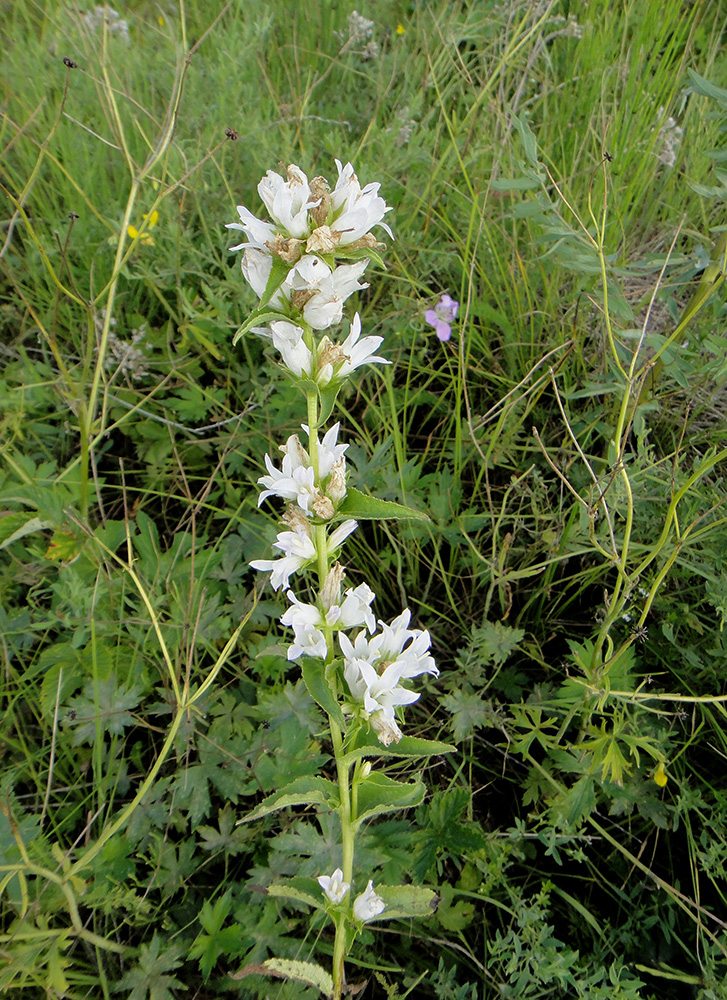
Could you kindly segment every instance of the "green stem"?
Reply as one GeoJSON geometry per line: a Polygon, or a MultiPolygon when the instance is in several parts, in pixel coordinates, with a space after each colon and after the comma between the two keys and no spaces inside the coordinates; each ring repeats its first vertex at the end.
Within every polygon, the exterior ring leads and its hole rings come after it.
{"type": "MultiPolygon", "coordinates": [[[[350,765],[343,763],[344,752],[342,733],[337,723],[329,716],[329,722],[338,776],[339,791],[341,802],[339,813],[341,820],[343,856],[342,867],[344,881],[352,885],[354,850],[354,816],[352,810],[350,786],[350,765]]],[[[344,963],[346,948],[346,914],[342,913],[337,916],[333,960],[334,1000],[340,1000],[344,974],[344,963]]]]}

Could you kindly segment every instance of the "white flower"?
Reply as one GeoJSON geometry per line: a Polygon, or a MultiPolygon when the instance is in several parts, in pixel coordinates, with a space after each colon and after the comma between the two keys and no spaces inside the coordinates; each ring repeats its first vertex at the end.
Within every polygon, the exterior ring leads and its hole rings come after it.
{"type": "MultiPolygon", "coordinates": [[[[358,658],[350,659],[346,656],[344,675],[350,691],[356,700],[362,702],[367,715],[380,712],[383,720],[393,721],[395,717],[395,708],[402,705],[410,704],[419,699],[419,694],[399,686],[401,673],[397,666],[393,664],[386,667],[380,675],[370,663],[358,658]]],[[[339,633],[339,640],[345,656],[347,638],[344,633],[339,633]]]]}
{"type": "Polygon", "coordinates": [[[329,553],[340,547],[345,539],[355,530],[358,525],[356,521],[352,519],[347,519],[338,526],[330,535],[328,539],[328,549],[329,553]]]}
{"type": "Polygon", "coordinates": [[[353,912],[356,919],[362,922],[370,920],[382,913],[385,909],[385,902],[374,892],[372,880],[369,880],[367,888],[365,892],[357,897],[353,905],[353,912]]]}
{"type": "MultiPolygon", "coordinates": [[[[261,298],[266,288],[272,267],[272,258],[269,254],[254,248],[248,248],[243,255],[241,262],[241,267],[243,275],[250,285],[257,296],[261,298]]],[[[280,302],[280,296],[277,292],[273,298],[280,302]]]]}
{"type": "MultiPolygon", "coordinates": [[[[250,248],[254,248],[262,251],[266,250],[268,241],[272,240],[275,234],[275,228],[272,224],[264,222],[258,219],[243,206],[236,206],[241,222],[226,224],[226,228],[244,231],[248,241],[228,248],[233,251],[250,248]]],[[[267,250],[268,257],[271,251],[267,250]]]]}
{"type": "Polygon", "coordinates": [[[308,237],[309,231],[308,209],[318,204],[318,200],[310,198],[310,189],[306,175],[296,166],[292,164],[287,167],[287,181],[274,171],[269,170],[258,186],[258,191],[271,217],[287,235],[296,238],[308,237]]]}
{"type": "MultiPolygon", "coordinates": [[[[340,423],[337,423],[326,432],[321,443],[316,442],[318,451],[319,473],[321,480],[325,480],[331,473],[334,467],[342,460],[348,444],[340,445],[336,443],[340,423]]],[[[302,425],[304,430],[309,433],[308,425],[302,425]]]]}
{"type": "Polygon", "coordinates": [[[344,342],[340,345],[340,349],[345,358],[340,367],[335,370],[335,376],[339,378],[346,377],[357,368],[366,363],[376,363],[391,364],[385,359],[374,355],[374,351],[380,346],[384,338],[368,336],[359,341],[361,329],[360,317],[357,312],[351,324],[349,335],[344,342]]]}
{"type": "Polygon", "coordinates": [[[371,182],[362,190],[359,182],[350,162],[343,167],[340,161],[336,160],[339,177],[331,196],[331,202],[334,218],[330,227],[332,231],[341,233],[340,246],[346,246],[359,240],[376,225],[380,225],[393,240],[393,235],[389,227],[381,220],[389,210],[383,198],[378,195],[380,184],[371,182]]]}
{"type": "Polygon", "coordinates": [[[258,498],[258,507],[269,496],[274,495],[289,500],[294,500],[302,510],[309,514],[309,504],[316,498],[316,488],[314,471],[310,464],[297,461],[290,455],[295,453],[291,446],[291,440],[298,441],[297,436],[293,436],[282,449],[285,453],[280,471],[276,469],[268,455],[264,456],[269,475],[260,477],[257,483],[265,487],[258,498]]]}
{"type": "Polygon", "coordinates": [[[341,321],[343,304],[352,293],[369,286],[358,282],[369,261],[363,260],[347,265],[340,265],[333,270],[320,258],[312,254],[306,254],[290,269],[281,289],[294,307],[300,309],[306,322],[315,329],[323,330],[341,321]]]}
{"type": "MultiPolygon", "coordinates": [[[[335,506],[346,494],[345,479],[346,475],[344,454],[348,445],[337,445],[336,440],[339,427],[337,422],[324,436],[322,441],[315,440],[314,445],[317,454],[318,476],[317,479],[308,452],[304,449],[296,435],[292,435],[281,449],[284,454],[281,471],[274,466],[269,456],[264,456],[269,475],[258,478],[258,483],[265,487],[258,500],[258,507],[269,496],[273,495],[290,500],[294,500],[305,514],[309,516],[316,514],[324,520],[330,520],[335,514],[335,506]]],[[[302,425],[304,430],[309,433],[308,425],[302,425]]]]}
{"type": "Polygon", "coordinates": [[[291,322],[281,320],[272,322],[270,326],[272,333],[273,344],[281,353],[285,365],[296,377],[311,376],[313,364],[313,354],[304,342],[302,329],[291,322]]]}
{"type": "Polygon", "coordinates": [[[303,307],[303,316],[306,322],[315,329],[323,330],[340,322],[342,318],[343,304],[351,294],[369,286],[365,283],[361,285],[358,280],[368,264],[368,260],[362,260],[352,264],[337,266],[331,274],[320,281],[318,288],[303,307]]]}
{"type": "Polygon", "coordinates": [[[350,884],[343,880],[343,874],[341,869],[337,868],[331,876],[322,876],[318,877],[319,884],[330,901],[335,905],[340,904],[350,889],[350,884]]]}
{"type": "Polygon", "coordinates": [[[353,699],[362,704],[364,713],[384,745],[401,739],[401,733],[395,719],[395,708],[416,701],[420,695],[401,686],[401,681],[426,673],[438,674],[434,660],[428,652],[431,640],[428,632],[416,629],[409,629],[410,613],[407,608],[390,626],[380,621],[381,632],[369,638],[364,632],[359,633],[353,642],[343,633],[339,633],[339,642],[344,658],[344,675],[353,699]]]}
{"type": "Polygon", "coordinates": [[[432,640],[427,630],[408,629],[411,613],[407,609],[389,625],[380,620],[381,632],[369,639],[362,633],[357,635],[353,644],[345,637],[341,637],[342,649],[346,657],[365,661],[380,668],[396,667],[401,678],[413,678],[424,672],[439,676],[433,657],[428,652],[432,640]],[[343,639],[347,644],[345,649],[343,639]]]}
{"type": "Polygon", "coordinates": [[[283,557],[276,560],[255,560],[250,562],[250,567],[263,572],[272,571],[271,584],[276,591],[282,587],[287,588],[289,581],[289,577],[316,557],[316,546],[308,533],[302,526],[293,531],[285,531],[278,533],[274,546],[283,552],[283,557]]]}
{"type": "Polygon", "coordinates": [[[328,649],[325,636],[318,626],[324,625],[324,619],[319,609],[313,605],[304,604],[297,599],[291,590],[286,593],[293,605],[279,618],[282,624],[292,628],[295,634],[295,639],[288,649],[287,658],[292,661],[304,655],[322,659],[326,658],[328,649]]]}
{"type": "Polygon", "coordinates": [[[373,591],[364,583],[355,588],[346,591],[343,602],[339,605],[335,604],[327,611],[326,618],[328,624],[335,625],[339,628],[350,628],[366,624],[370,632],[374,632],[376,627],[376,621],[370,606],[375,597],[373,591]]]}

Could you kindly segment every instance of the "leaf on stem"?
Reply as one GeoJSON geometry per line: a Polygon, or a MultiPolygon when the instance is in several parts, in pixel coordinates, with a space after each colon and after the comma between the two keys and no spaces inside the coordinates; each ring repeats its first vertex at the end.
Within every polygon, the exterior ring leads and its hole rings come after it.
{"type": "Polygon", "coordinates": [[[325,805],[334,810],[338,805],[338,790],[336,785],[325,779],[314,776],[303,776],[295,780],[264,799],[254,810],[240,819],[237,824],[254,821],[273,812],[293,806],[306,805],[325,805]]]}
{"type": "Polygon", "coordinates": [[[261,964],[255,963],[248,964],[235,974],[231,974],[231,978],[236,980],[244,978],[251,974],[266,975],[278,978],[295,980],[318,988],[324,995],[329,996],[333,993],[333,981],[330,975],[320,966],[310,963],[287,959],[271,958],[261,964]]]}
{"type": "Polygon", "coordinates": [[[349,766],[358,760],[367,757],[395,757],[412,758],[427,757],[457,751],[455,746],[437,741],[432,741],[414,737],[405,736],[397,743],[392,743],[389,747],[385,746],[371,734],[365,732],[353,739],[353,744],[341,760],[344,766],[349,766]]]}
{"type": "Polygon", "coordinates": [[[267,895],[301,902],[316,909],[325,910],[324,898],[319,885],[314,878],[295,877],[290,879],[280,880],[271,885],[267,889],[267,895]]]}
{"type": "Polygon", "coordinates": [[[311,657],[302,657],[302,677],[309,694],[313,699],[337,724],[342,730],[346,730],[346,723],[340,707],[331,689],[322,667],[321,661],[311,657]]]}
{"type": "Polygon", "coordinates": [[[386,904],[385,910],[380,914],[374,917],[368,922],[415,917],[426,917],[436,912],[440,899],[439,895],[432,889],[412,885],[388,886],[376,884],[376,892],[386,904]]]}
{"type": "Polygon", "coordinates": [[[351,518],[358,520],[375,519],[395,519],[404,520],[409,519],[429,521],[429,516],[424,512],[415,510],[404,505],[370,496],[363,493],[350,486],[343,501],[338,508],[336,520],[341,520],[351,518]]]}
{"type": "Polygon", "coordinates": [[[358,794],[358,815],[356,821],[357,826],[376,816],[419,805],[424,799],[426,789],[422,781],[418,779],[411,783],[399,782],[379,772],[373,772],[360,784],[358,794]]]}

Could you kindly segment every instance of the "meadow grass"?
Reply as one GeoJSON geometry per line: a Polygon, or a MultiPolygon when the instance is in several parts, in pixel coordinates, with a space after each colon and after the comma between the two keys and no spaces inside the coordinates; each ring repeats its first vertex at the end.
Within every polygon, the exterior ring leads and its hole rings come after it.
{"type": "Polygon", "coordinates": [[[264,794],[328,766],[320,714],[275,636],[280,607],[247,564],[268,555],[276,520],[255,510],[264,454],[297,429],[299,406],[260,337],[231,338],[257,303],[228,248],[237,203],[258,211],[257,182],[267,169],[295,162],[311,177],[350,159],[362,182],[380,181],[396,239],[386,250],[387,269],[357,301],[365,332],[380,334],[390,361],[340,395],[354,487],[426,511],[430,522],[370,523],[351,540],[351,582],[369,582],[387,621],[407,604],[431,631],[440,675],[410,712],[411,729],[460,748],[427,768],[428,798],[414,813],[370,824],[360,835],[358,862],[384,879],[434,886],[442,899],[435,915],[358,938],[348,973],[372,998],[727,998],[724,626],[727,616],[725,473],[724,139],[727,110],[724,9],[717,1],[368,3],[369,38],[350,38],[350,3],[129,3],[116,19],[55,2],[3,3],[1,326],[0,608],[3,660],[0,988],[33,997],[315,997],[313,987],[227,975],[267,957],[331,956],[332,939],[320,918],[263,892],[274,880],[326,872],[340,833],[328,817],[298,810],[237,827],[264,794]],[[461,303],[451,340],[440,343],[423,315],[446,292],[461,303]]]}

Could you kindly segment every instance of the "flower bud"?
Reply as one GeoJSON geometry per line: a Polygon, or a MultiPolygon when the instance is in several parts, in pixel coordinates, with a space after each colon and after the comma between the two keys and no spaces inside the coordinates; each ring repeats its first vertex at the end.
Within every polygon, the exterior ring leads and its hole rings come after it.
{"type": "Polygon", "coordinates": [[[327,493],[334,502],[342,500],[346,494],[346,486],[345,457],[341,457],[332,467],[327,493]]]}
{"type": "Polygon", "coordinates": [[[297,435],[292,435],[287,441],[285,445],[281,446],[281,451],[288,455],[292,462],[294,467],[308,465],[308,455],[301,443],[297,435]]]}
{"type": "Polygon", "coordinates": [[[315,229],[306,242],[306,252],[324,254],[333,252],[340,242],[342,233],[334,232],[326,225],[322,225],[315,229]]]}
{"type": "Polygon", "coordinates": [[[303,254],[303,240],[291,237],[286,239],[279,233],[275,235],[272,242],[268,241],[266,245],[270,249],[271,253],[278,256],[285,262],[289,264],[294,264],[298,262],[303,254]]]}
{"type": "Polygon", "coordinates": [[[326,495],[320,494],[313,502],[311,506],[316,515],[326,522],[335,516],[335,509],[332,500],[326,495]]]}
{"type": "Polygon", "coordinates": [[[319,200],[319,204],[309,210],[309,218],[313,221],[316,226],[323,226],[327,221],[331,205],[330,186],[325,177],[317,176],[311,180],[309,187],[311,199],[319,200]]]}
{"type": "Polygon", "coordinates": [[[320,593],[321,604],[328,611],[332,606],[340,604],[341,592],[341,585],[345,574],[343,566],[337,561],[331,568],[326,577],[326,579],[320,593]]]}

